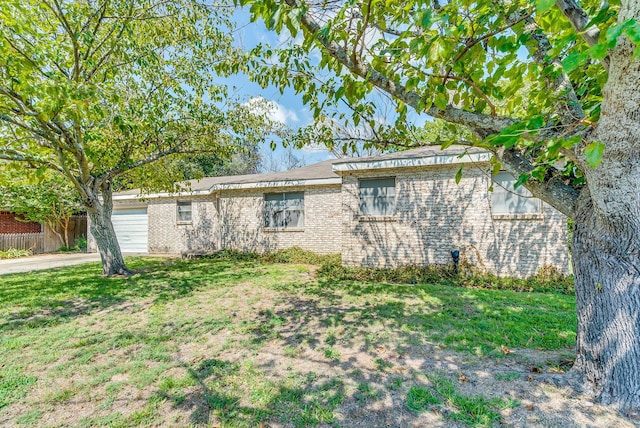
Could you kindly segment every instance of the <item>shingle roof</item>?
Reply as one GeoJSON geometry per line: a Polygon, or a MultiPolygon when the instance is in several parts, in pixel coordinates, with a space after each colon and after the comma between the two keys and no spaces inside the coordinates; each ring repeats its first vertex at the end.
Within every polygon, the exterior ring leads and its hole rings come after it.
{"type": "MultiPolygon", "coordinates": [[[[208,177],[184,182],[185,188],[190,188],[191,192],[203,193],[215,190],[215,188],[234,187],[255,184],[258,188],[261,183],[288,182],[291,186],[297,182],[306,182],[310,180],[316,180],[339,179],[340,177],[335,170],[349,164],[375,163],[387,161],[398,161],[420,159],[442,156],[457,156],[466,152],[470,154],[487,153],[484,149],[454,145],[443,150],[438,146],[427,146],[405,151],[374,156],[350,158],[333,159],[307,166],[286,171],[272,173],[214,177],[208,177]]],[[[124,196],[139,195],[139,188],[130,191],[118,192],[113,196],[124,196]]]]}

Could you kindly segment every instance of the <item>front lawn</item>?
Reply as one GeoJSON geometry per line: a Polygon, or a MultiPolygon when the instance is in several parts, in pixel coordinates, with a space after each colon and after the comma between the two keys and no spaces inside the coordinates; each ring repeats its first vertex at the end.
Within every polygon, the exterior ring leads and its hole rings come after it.
{"type": "MultiPolygon", "coordinates": [[[[188,261],[138,258],[128,259],[129,266],[142,272],[130,278],[101,278],[97,263],[36,273],[0,277],[0,425],[45,426],[296,426],[487,426],[525,416],[529,398],[503,392],[515,387],[543,388],[529,379],[534,373],[565,370],[575,339],[574,297],[561,294],[522,293],[423,285],[412,286],[332,281],[314,277],[315,266],[224,259],[188,261]]],[[[544,407],[553,405],[550,395],[537,401],[535,415],[543,425],[547,422],[544,407]]],[[[567,408],[567,418],[576,417],[573,409],[567,408]]]]}

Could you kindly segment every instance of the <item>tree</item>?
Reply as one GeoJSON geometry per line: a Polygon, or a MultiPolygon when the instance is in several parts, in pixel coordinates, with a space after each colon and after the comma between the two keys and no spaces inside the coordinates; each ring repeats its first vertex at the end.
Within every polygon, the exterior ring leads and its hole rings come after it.
{"type": "Polygon", "coordinates": [[[171,190],[180,171],[160,164],[173,154],[214,153],[221,157],[230,156],[249,143],[261,139],[269,127],[268,121],[228,98],[224,87],[217,85],[212,67],[222,59],[234,56],[227,7],[192,0],[0,0],[0,159],[22,163],[26,168],[50,169],[65,177],[75,188],[91,222],[91,232],[97,242],[105,275],[128,274],[111,222],[113,184],[118,182],[148,190],[161,188],[171,190]],[[155,168],[166,167],[161,174],[155,168]]]}
{"type": "Polygon", "coordinates": [[[198,154],[185,158],[176,159],[174,164],[170,168],[178,168],[186,180],[217,176],[252,174],[258,172],[262,159],[257,146],[250,151],[245,151],[236,153],[230,157],[221,157],[214,154],[198,154]]]}
{"type": "Polygon", "coordinates": [[[68,232],[71,219],[73,215],[83,211],[77,192],[63,176],[50,174],[42,177],[25,177],[22,172],[4,170],[0,162],[0,206],[13,213],[20,214],[22,218],[28,221],[47,224],[60,240],[61,244],[68,248],[70,247],[69,236],[68,232]]]}
{"type": "Polygon", "coordinates": [[[267,173],[280,172],[303,167],[308,163],[303,154],[296,154],[292,145],[287,145],[282,153],[277,153],[271,150],[266,151],[262,156],[261,167],[261,171],[267,173]]]}
{"type": "Polygon", "coordinates": [[[369,120],[376,108],[367,101],[374,90],[389,94],[395,100],[398,114],[396,128],[403,130],[408,107],[469,131],[473,136],[464,143],[486,148],[494,153],[493,169],[507,168],[535,195],[574,220],[573,253],[578,318],[577,357],[571,373],[590,386],[600,402],[613,405],[631,417],[640,417],[640,208],[640,129],[639,120],[640,92],[640,2],[629,0],[602,2],[592,0],[480,1],[453,0],[361,1],[310,2],[303,0],[242,0],[249,6],[254,19],[262,18],[269,29],[296,36],[301,30],[304,42],[277,51],[259,46],[250,53],[247,67],[260,67],[265,56],[271,65],[255,72],[254,79],[263,84],[290,85],[301,93],[320,121],[326,106],[345,100],[353,109],[349,121],[369,120]],[[319,52],[319,62],[307,53],[319,52]]]}

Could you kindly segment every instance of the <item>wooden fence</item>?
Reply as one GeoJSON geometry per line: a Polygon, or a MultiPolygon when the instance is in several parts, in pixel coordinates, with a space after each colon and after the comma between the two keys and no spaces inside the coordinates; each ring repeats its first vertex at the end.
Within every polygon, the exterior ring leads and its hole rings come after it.
{"type": "MultiPolygon", "coordinates": [[[[69,230],[68,229],[69,237],[69,245],[72,247],[76,245],[78,238],[87,238],[87,218],[84,214],[70,217],[69,230]]],[[[45,236],[45,240],[43,246],[43,252],[54,252],[64,245],[64,243],[51,229],[47,224],[44,228],[45,236]]],[[[62,228],[57,228],[56,231],[63,236],[64,232],[62,228]]]]}
{"type": "Polygon", "coordinates": [[[11,248],[23,250],[31,250],[33,254],[41,253],[44,252],[44,232],[39,233],[17,234],[0,234],[0,251],[6,251],[11,248]]]}
{"type": "MultiPolygon", "coordinates": [[[[47,224],[43,232],[39,233],[9,234],[0,234],[0,251],[6,251],[12,248],[22,250],[31,250],[32,254],[58,251],[65,243],[52,230],[47,224]]],[[[72,247],[77,244],[78,238],[86,238],[87,234],[87,217],[80,215],[71,217],[69,225],[69,242],[72,247]]],[[[61,229],[57,229],[60,234],[64,233],[61,229]]]]}

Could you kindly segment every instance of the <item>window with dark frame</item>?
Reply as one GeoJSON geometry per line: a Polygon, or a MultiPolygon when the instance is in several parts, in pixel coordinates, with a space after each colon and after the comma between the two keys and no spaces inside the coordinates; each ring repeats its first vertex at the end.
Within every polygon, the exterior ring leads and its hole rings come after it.
{"type": "Polygon", "coordinates": [[[281,193],[268,193],[264,195],[264,226],[271,228],[300,228],[304,227],[304,192],[285,192],[281,193]]]}
{"type": "Polygon", "coordinates": [[[395,189],[396,183],[395,177],[390,177],[386,178],[359,179],[359,213],[363,216],[393,216],[396,212],[396,193],[395,189]]]}
{"type": "Polygon", "coordinates": [[[492,215],[509,215],[532,214],[539,214],[543,211],[540,199],[535,198],[524,186],[514,187],[516,180],[509,172],[501,172],[493,177],[494,184],[491,196],[491,209],[492,215]]]}
{"type": "Polygon", "coordinates": [[[185,223],[192,222],[192,201],[177,201],[177,223],[185,223]]]}

